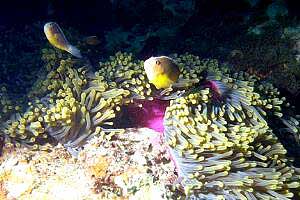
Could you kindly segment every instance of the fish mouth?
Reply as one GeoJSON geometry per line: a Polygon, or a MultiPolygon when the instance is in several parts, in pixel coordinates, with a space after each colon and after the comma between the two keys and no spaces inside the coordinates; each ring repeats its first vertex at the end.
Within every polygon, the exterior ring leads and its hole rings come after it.
{"type": "Polygon", "coordinates": [[[44,26],[44,32],[46,32],[46,29],[50,28],[57,23],[53,22],[47,22],[44,26]]]}
{"type": "Polygon", "coordinates": [[[155,62],[155,58],[153,57],[151,57],[145,61],[144,62],[144,69],[148,79],[151,80],[153,80],[155,77],[154,78],[155,74],[154,76],[153,63],[155,62]]]}

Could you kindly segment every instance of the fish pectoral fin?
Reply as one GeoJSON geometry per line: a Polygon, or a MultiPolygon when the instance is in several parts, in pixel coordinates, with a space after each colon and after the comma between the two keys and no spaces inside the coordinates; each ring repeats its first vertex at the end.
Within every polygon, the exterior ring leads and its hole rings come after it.
{"type": "Polygon", "coordinates": [[[72,45],[69,45],[68,49],[67,50],[69,53],[78,58],[82,58],[82,56],[79,49],[76,47],[72,45]]]}

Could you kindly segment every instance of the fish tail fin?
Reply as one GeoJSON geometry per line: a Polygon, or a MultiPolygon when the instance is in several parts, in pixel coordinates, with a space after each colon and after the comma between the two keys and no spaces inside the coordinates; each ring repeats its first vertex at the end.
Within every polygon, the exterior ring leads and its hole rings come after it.
{"type": "Polygon", "coordinates": [[[79,49],[76,47],[72,45],[69,45],[68,49],[67,50],[69,53],[78,58],[82,58],[82,56],[79,49]]]}

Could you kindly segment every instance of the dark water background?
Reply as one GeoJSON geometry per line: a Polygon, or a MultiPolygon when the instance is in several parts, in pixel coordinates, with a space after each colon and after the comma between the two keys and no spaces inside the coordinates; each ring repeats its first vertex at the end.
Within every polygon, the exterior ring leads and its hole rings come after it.
{"type": "MultiPolygon", "coordinates": [[[[42,1],[34,0],[21,1],[15,0],[9,1],[1,1],[0,12],[0,25],[9,27],[18,25],[27,24],[37,21],[47,21],[51,20],[63,22],[73,27],[89,32],[106,30],[118,25],[127,26],[131,26],[139,23],[150,24],[161,19],[163,10],[159,0],[148,1],[144,0],[136,1],[122,1],[122,2],[137,3],[129,6],[136,6],[130,9],[140,9],[136,14],[126,12],[128,11],[118,5],[121,1],[115,0],[90,0],[84,1],[62,0],[46,0],[42,1]]],[[[188,24],[198,25],[205,22],[210,19],[215,19],[216,24],[221,21],[226,22],[226,19],[231,18],[231,23],[239,22],[247,14],[251,13],[254,15],[263,11],[273,0],[265,0],[259,1],[256,6],[251,8],[247,0],[228,0],[224,1],[216,0],[196,0],[196,11],[192,18],[188,24]]],[[[288,8],[290,16],[299,18],[300,14],[297,0],[285,0],[286,4],[288,8]]],[[[185,0],[177,0],[183,2],[185,0]]]]}
{"type": "MultiPolygon", "coordinates": [[[[8,41],[1,36],[0,40],[3,45],[13,45],[12,51],[7,53],[5,59],[0,59],[0,83],[6,83],[10,85],[15,83],[21,85],[24,78],[15,78],[25,73],[24,69],[28,67],[29,72],[32,65],[16,66],[12,67],[6,74],[2,73],[4,68],[10,68],[3,60],[9,60],[9,64],[14,65],[13,61],[18,59],[28,52],[36,51],[40,46],[34,44],[36,39],[36,43],[47,42],[43,34],[42,24],[49,21],[56,21],[65,28],[71,27],[85,36],[96,35],[101,39],[100,54],[104,59],[113,54],[116,49],[127,51],[134,49],[138,58],[144,59],[152,55],[189,52],[205,58],[215,58],[227,63],[230,52],[236,48],[235,44],[237,40],[241,44],[250,45],[243,39],[248,37],[249,28],[267,22],[268,18],[265,13],[272,0],[258,0],[254,6],[246,0],[187,0],[183,1],[179,0],[153,0],[149,1],[143,0],[136,1],[132,0],[99,0],[81,1],[63,0],[41,1],[34,0],[20,1],[14,0],[12,1],[0,1],[0,33],[10,29],[9,35],[17,35],[8,41]],[[117,34],[120,29],[131,34],[127,39],[137,41],[135,37],[141,36],[143,40],[137,48],[125,43],[113,48],[107,48],[106,33],[116,30],[117,34]],[[22,35],[25,26],[30,30],[33,24],[38,22],[41,24],[40,29],[35,28],[36,38],[31,38],[32,43],[24,45],[27,39],[26,34],[22,35]],[[166,9],[167,5],[171,7],[177,5],[174,12],[170,9],[166,9]],[[154,31],[158,32],[146,38],[145,35],[154,31]],[[194,3],[193,8],[189,8],[190,2],[194,3]],[[166,27],[165,32],[161,31],[161,27],[166,27]],[[19,53],[15,51],[22,51],[25,53],[19,53]]],[[[284,27],[299,22],[300,14],[296,1],[286,0],[285,4],[289,14],[279,21],[279,26],[284,27]]],[[[298,92],[291,92],[282,86],[282,92],[291,97],[291,101],[296,103],[299,99],[298,92]]],[[[259,66],[260,70],[265,71],[264,67],[259,66]]],[[[278,84],[279,89],[283,84],[278,84]]]]}

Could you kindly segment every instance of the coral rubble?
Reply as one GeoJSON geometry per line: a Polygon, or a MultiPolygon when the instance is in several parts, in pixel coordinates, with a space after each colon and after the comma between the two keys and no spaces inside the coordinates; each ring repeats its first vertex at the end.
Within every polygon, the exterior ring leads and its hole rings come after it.
{"type": "Polygon", "coordinates": [[[33,151],[23,147],[19,148],[6,147],[0,161],[0,198],[3,199],[101,199],[126,199],[130,197],[134,199],[141,199],[141,197],[148,199],[166,199],[167,189],[163,186],[170,183],[176,177],[174,173],[174,165],[170,162],[160,162],[161,157],[167,159],[168,156],[163,145],[157,146],[151,149],[151,138],[156,137],[156,133],[149,129],[138,129],[134,130],[128,129],[125,133],[117,136],[113,140],[109,140],[98,137],[94,138],[87,143],[75,160],[63,146],[59,145],[51,147],[51,151],[33,151]]]}

